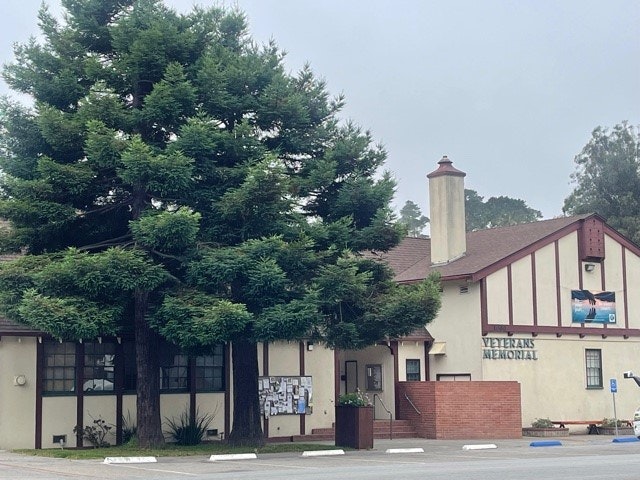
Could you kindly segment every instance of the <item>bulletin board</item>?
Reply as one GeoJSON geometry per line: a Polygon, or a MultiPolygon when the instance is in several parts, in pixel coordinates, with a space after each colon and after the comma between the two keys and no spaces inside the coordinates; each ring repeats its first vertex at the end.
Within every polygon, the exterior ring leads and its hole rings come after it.
{"type": "Polygon", "coordinates": [[[267,419],[272,416],[283,415],[294,415],[311,414],[313,407],[313,400],[312,393],[313,389],[311,376],[267,376],[259,378],[258,386],[260,406],[260,413],[267,419]]]}

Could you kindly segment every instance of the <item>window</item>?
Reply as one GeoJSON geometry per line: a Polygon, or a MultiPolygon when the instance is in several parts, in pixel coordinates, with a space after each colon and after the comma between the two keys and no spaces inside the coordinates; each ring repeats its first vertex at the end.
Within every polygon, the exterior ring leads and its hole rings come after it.
{"type": "Polygon", "coordinates": [[[406,359],[406,381],[420,381],[420,359],[406,359]]]}
{"type": "Polygon", "coordinates": [[[219,391],[224,390],[224,348],[222,344],[214,346],[212,354],[195,357],[195,387],[197,391],[219,391]]]}
{"type": "Polygon", "coordinates": [[[180,352],[176,346],[167,344],[162,347],[160,354],[160,390],[183,390],[187,389],[188,383],[188,356],[180,352]]]}
{"type": "Polygon", "coordinates": [[[43,343],[44,357],[43,388],[43,393],[67,393],[75,391],[75,378],[76,374],[75,361],[75,344],[71,342],[65,342],[61,343],[51,341],[43,343]]]}
{"type": "Polygon", "coordinates": [[[366,389],[370,391],[383,391],[382,374],[382,365],[378,364],[371,364],[366,366],[366,389]]]}
{"type": "Polygon", "coordinates": [[[600,349],[586,349],[585,352],[586,376],[586,389],[599,389],[603,388],[602,371],[602,358],[600,349]]]}
{"type": "Polygon", "coordinates": [[[115,383],[115,345],[112,343],[103,343],[89,342],[84,345],[83,389],[84,392],[99,391],[113,391],[115,383]]]}

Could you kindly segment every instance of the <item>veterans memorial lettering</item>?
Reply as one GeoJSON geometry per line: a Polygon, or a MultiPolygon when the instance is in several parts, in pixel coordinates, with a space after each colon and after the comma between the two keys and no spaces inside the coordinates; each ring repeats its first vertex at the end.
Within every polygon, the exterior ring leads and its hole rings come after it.
{"type": "Polygon", "coordinates": [[[483,341],[483,359],[497,359],[520,360],[538,360],[537,353],[533,339],[523,338],[518,338],[486,337],[482,339],[483,341]]]}

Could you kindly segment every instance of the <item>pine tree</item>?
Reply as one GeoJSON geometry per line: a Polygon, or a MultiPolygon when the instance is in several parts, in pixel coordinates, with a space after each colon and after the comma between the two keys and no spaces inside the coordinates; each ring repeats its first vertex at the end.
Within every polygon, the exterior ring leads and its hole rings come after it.
{"type": "Polygon", "coordinates": [[[1,240],[4,249],[26,249],[26,256],[0,268],[0,306],[4,315],[64,339],[87,338],[133,330],[136,342],[138,439],[142,448],[161,444],[157,342],[161,336],[189,351],[225,341],[231,345],[234,374],[234,419],[230,442],[256,445],[263,442],[257,392],[257,342],[311,338],[337,348],[361,348],[383,338],[403,335],[433,319],[440,304],[436,278],[405,288],[395,284],[388,268],[357,253],[369,249],[386,250],[399,242],[402,229],[393,223],[389,206],[395,186],[389,174],[376,175],[387,156],[366,131],[337,119],[344,99],[332,98],[308,66],[293,76],[284,71],[283,54],[273,42],[260,47],[249,38],[245,16],[235,9],[210,8],[179,15],[156,0],[62,0],[67,15],[61,24],[43,8],[39,16],[44,42],[16,46],[16,61],[5,68],[4,77],[11,87],[34,98],[32,108],[5,101],[0,109],[2,159],[0,213],[11,225],[1,240]]]}

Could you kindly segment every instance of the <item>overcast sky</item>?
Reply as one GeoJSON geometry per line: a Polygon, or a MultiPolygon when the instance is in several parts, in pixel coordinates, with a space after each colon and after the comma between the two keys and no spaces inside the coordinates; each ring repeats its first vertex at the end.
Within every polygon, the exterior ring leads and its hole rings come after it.
{"type": "MultiPolygon", "coordinates": [[[[247,13],[253,37],[261,43],[273,38],[287,52],[286,67],[294,73],[306,62],[327,82],[330,92],[346,94],[347,105],[342,114],[370,131],[375,139],[385,145],[388,152],[387,166],[398,182],[395,204],[397,211],[410,199],[428,216],[427,175],[445,153],[467,176],[464,185],[486,198],[503,195],[525,200],[530,207],[541,210],[546,219],[562,214],[563,199],[571,192],[570,175],[575,169],[573,159],[590,138],[591,131],[598,125],[610,127],[624,120],[640,127],[640,0],[424,0],[237,0],[226,5],[237,5],[247,13]]],[[[0,60],[4,63],[13,60],[11,45],[37,33],[36,13],[41,0],[2,0],[3,14],[0,20],[0,60]]],[[[221,4],[207,0],[165,0],[166,4],[186,13],[194,4],[206,5],[221,4]]],[[[60,13],[60,0],[47,0],[53,12],[60,13]]],[[[5,84],[0,84],[0,94],[9,92],[5,84]]]]}

